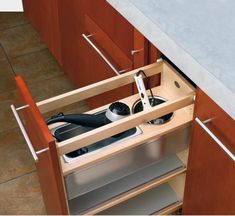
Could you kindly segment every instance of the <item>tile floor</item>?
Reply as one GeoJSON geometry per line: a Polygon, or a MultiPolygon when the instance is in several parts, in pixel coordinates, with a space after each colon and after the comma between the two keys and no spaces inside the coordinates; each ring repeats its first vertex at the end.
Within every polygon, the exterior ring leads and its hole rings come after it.
{"type": "MultiPolygon", "coordinates": [[[[35,100],[38,101],[75,89],[75,87],[68,79],[50,53],[46,46],[40,38],[37,33],[25,17],[23,13],[6,13],[0,12],[0,104],[0,214],[46,214],[35,169],[34,162],[22,136],[18,128],[15,120],[10,110],[10,104],[17,102],[16,87],[14,80],[14,75],[21,75],[25,80],[30,89],[35,100]]],[[[88,109],[85,103],[81,102],[72,106],[69,106],[63,109],[64,112],[83,112],[88,109]]]]}

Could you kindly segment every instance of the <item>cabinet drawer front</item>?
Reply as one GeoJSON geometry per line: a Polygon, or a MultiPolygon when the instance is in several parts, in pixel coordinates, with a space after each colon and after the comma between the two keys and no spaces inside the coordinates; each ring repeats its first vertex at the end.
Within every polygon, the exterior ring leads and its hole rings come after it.
{"type": "MultiPolygon", "coordinates": [[[[92,75],[89,79],[91,84],[103,80],[130,70],[132,69],[132,62],[113,41],[109,37],[90,17],[86,15],[85,20],[86,31],[87,33],[82,35],[87,46],[87,58],[89,61],[87,65],[89,69],[88,73],[92,75]],[[92,61],[92,63],[89,62],[92,61]]],[[[132,86],[129,85],[94,97],[87,100],[89,107],[95,108],[111,102],[122,98],[131,95],[132,90],[132,86]]]]}
{"type": "Polygon", "coordinates": [[[47,147],[49,143],[54,142],[54,140],[42,116],[28,89],[25,83],[22,78],[18,76],[17,78],[16,76],[16,81],[22,105],[26,107],[20,111],[23,115],[26,129],[27,132],[34,148],[37,151],[47,147]]]}
{"type": "Polygon", "coordinates": [[[36,164],[37,172],[46,209],[48,214],[67,214],[68,212],[65,195],[63,187],[63,182],[60,174],[60,170],[56,147],[55,142],[44,120],[25,83],[21,77],[16,77],[16,81],[19,93],[23,107],[18,111],[24,119],[24,123],[23,127],[25,127],[29,140],[30,144],[32,144],[32,147],[31,151],[35,152],[39,159],[36,164]]]}
{"type": "Polygon", "coordinates": [[[127,57],[123,52],[113,41],[107,34],[107,33],[102,30],[90,17],[86,15],[85,17],[85,21],[86,29],[88,33],[91,37],[94,42],[97,46],[99,48],[105,53],[103,54],[108,56],[106,57],[109,58],[118,69],[118,70],[123,71],[131,70],[132,68],[132,60],[127,57]]]}
{"type": "Polygon", "coordinates": [[[132,57],[131,55],[131,51],[133,48],[133,31],[134,29],[132,25],[124,18],[110,5],[104,0],[100,0],[96,1],[92,0],[86,0],[87,4],[89,4],[89,7],[88,14],[92,19],[96,21],[97,25],[101,27],[114,42],[114,43],[118,45],[123,52],[130,58],[132,57]]]}
{"type": "Polygon", "coordinates": [[[226,113],[211,99],[201,90],[199,89],[197,93],[197,100],[195,110],[195,117],[198,117],[203,121],[210,119],[211,121],[206,124],[206,125],[213,133],[217,137],[225,144],[227,148],[228,148],[235,153],[235,139],[234,135],[235,131],[235,121],[226,113]]]}

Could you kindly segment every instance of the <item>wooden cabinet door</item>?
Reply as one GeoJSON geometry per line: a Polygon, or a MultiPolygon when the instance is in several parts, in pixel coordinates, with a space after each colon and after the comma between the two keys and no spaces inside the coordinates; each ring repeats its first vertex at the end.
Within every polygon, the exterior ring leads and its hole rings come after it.
{"type": "Polygon", "coordinates": [[[60,31],[59,27],[60,27],[59,23],[58,10],[58,0],[23,0],[23,5],[25,14],[37,31],[47,45],[49,49],[54,56],[60,64],[61,66],[62,64],[61,49],[60,31]]]}
{"type": "MultiPolygon", "coordinates": [[[[93,83],[115,76],[122,73],[121,71],[130,71],[133,67],[132,62],[120,48],[113,41],[105,31],[90,17],[86,13],[85,20],[86,34],[82,34],[87,45],[86,50],[87,48],[86,57],[89,61],[89,62],[86,68],[89,68],[88,72],[90,76],[89,77],[89,84],[93,83]]],[[[98,107],[103,105],[123,98],[132,95],[132,85],[128,85],[117,89],[89,99],[87,101],[91,108],[98,107]]]]}
{"type": "Polygon", "coordinates": [[[96,22],[98,26],[100,26],[103,31],[107,33],[107,34],[120,48],[131,60],[132,58],[131,51],[133,48],[133,41],[134,27],[123,17],[105,0],[88,0],[86,1],[87,3],[89,8],[87,12],[87,15],[91,17],[96,22]]]}
{"type": "MultiPolygon", "coordinates": [[[[235,162],[229,156],[206,132],[197,122],[194,122],[193,127],[192,141],[190,147],[187,173],[183,208],[184,214],[235,214],[235,162]]],[[[205,124],[214,135],[234,154],[235,152],[235,140],[234,136],[235,128],[235,124],[233,120],[207,96],[200,90],[199,90],[197,95],[195,115],[197,117],[202,121],[209,119],[211,119],[211,121],[205,124]]]]}
{"type": "MultiPolygon", "coordinates": [[[[108,26],[116,29],[123,28],[119,24],[119,18],[113,18],[113,14],[109,14],[111,7],[110,5],[107,11],[107,2],[103,0],[92,1],[90,0],[73,0],[69,1],[59,0],[59,9],[61,29],[63,63],[63,67],[70,78],[78,87],[82,87],[116,75],[104,61],[100,56],[84,38],[82,34],[88,35],[93,33],[94,37],[90,38],[92,41],[113,64],[118,66],[118,69],[132,69],[132,63],[131,59],[126,67],[120,59],[115,50],[111,51],[114,46],[107,43],[112,43],[124,53],[123,49],[120,47],[126,47],[126,42],[131,43],[128,47],[134,46],[133,45],[133,35],[129,35],[128,30],[125,34],[128,36],[126,37],[118,31],[114,32],[114,30],[100,26],[99,19],[95,19],[97,12],[108,15],[106,21],[102,19],[104,22],[108,22],[108,26]],[[88,16],[96,24],[92,26],[98,26],[99,31],[89,31],[86,20],[88,16]],[[104,33],[109,40],[105,40],[104,37],[100,37],[100,33],[104,33]],[[114,39],[120,37],[116,35],[123,35],[121,39],[114,39]],[[98,12],[93,11],[94,6],[98,12]],[[127,38],[131,38],[132,38],[131,42],[127,38]],[[113,33],[111,35],[109,31],[113,33]],[[121,45],[123,42],[125,45],[121,45]],[[112,21],[112,26],[110,23],[112,21]]],[[[129,96],[132,92],[132,88],[129,86],[88,100],[89,107],[94,108],[119,99],[119,98],[129,96]]],[[[115,17],[119,17],[120,15],[112,9],[111,11],[116,13],[115,17]]]]}
{"type": "MultiPolygon", "coordinates": [[[[150,47],[147,40],[126,20],[104,0],[69,0],[71,1],[58,0],[59,6],[59,11],[62,47],[63,68],[70,78],[78,87],[82,87],[116,75],[104,61],[87,42],[82,35],[92,35],[90,38],[106,57],[120,70],[137,68],[152,62],[157,58],[158,54],[157,50],[152,46],[150,47]],[[131,50],[140,50],[140,52],[136,52],[136,54],[131,54],[131,50]],[[150,53],[147,49],[151,49],[150,53]]],[[[88,100],[89,107],[94,108],[113,101],[125,96],[125,97],[133,93],[134,85],[128,87],[122,88],[94,98],[88,100]]],[[[159,77],[152,80],[152,87],[159,83],[159,77]]]]}
{"type": "MultiPolygon", "coordinates": [[[[87,34],[86,17],[90,17],[96,24],[110,39],[124,53],[128,56],[126,53],[130,53],[133,46],[133,27],[104,0],[95,0],[97,1],[89,0],[69,0],[71,1],[58,0],[59,7],[59,11],[62,47],[63,66],[66,72],[74,83],[81,87],[99,81],[99,76],[91,77],[91,68],[96,68],[96,71],[105,76],[107,70],[99,69],[99,66],[95,60],[90,55],[90,48],[86,41],[82,36],[82,34],[87,34]]],[[[115,56],[114,61],[118,64],[119,59],[115,56]]],[[[108,53],[111,57],[114,52],[112,53],[108,53]]],[[[109,73],[107,71],[107,78],[109,77],[109,73]]],[[[92,32],[95,36],[97,32],[92,32]]],[[[121,70],[127,68],[118,68],[121,70]]],[[[133,58],[129,58],[131,62],[133,58]]],[[[104,43],[108,43],[105,40],[104,43]]]]}
{"type": "Polygon", "coordinates": [[[51,134],[43,118],[32,97],[25,83],[21,77],[16,77],[16,81],[22,105],[27,107],[18,111],[21,116],[24,120],[24,127],[25,127],[30,140],[35,151],[38,151],[44,149],[49,149],[38,155],[39,160],[35,163],[43,197],[45,206],[48,214],[60,215],[63,214],[68,214],[67,204],[63,181],[60,169],[60,165],[58,160],[57,151],[54,139],[51,134]]]}

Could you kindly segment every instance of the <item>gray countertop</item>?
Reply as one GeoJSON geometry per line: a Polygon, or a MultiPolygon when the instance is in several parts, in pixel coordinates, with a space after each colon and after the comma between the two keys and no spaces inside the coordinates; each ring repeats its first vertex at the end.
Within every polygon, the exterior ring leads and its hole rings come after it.
{"type": "Polygon", "coordinates": [[[179,68],[209,96],[235,120],[235,0],[106,0],[121,14],[137,29],[179,68]]]}

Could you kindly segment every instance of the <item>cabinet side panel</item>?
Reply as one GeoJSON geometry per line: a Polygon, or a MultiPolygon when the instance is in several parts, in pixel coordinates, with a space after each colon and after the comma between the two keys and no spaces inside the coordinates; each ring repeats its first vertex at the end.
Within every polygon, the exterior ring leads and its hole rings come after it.
{"type": "MultiPolygon", "coordinates": [[[[184,214],[235,214],[235,195],[234,191],[235,187],[234,180],[235,182],[235,163],[213,139],[194,121],[193,128],[192,140],[190,145],[188,166],[186,178],[185,190],[183,208],[184,214]]],[[[197,117],[202,121],[212,118],[212,122],[205,124],[223,143],[231,152],[235,153],[234,126],[234,121],[206,95],[200,90],[198,90],[197,95],[194,118],[197,117]]]]}
{"type": "Polygon", "coordinates": [[[32,0],[23,0],[24,13],[35,29],[36,29],[40,36],[47,45],[49,49],[58,62],[62,65],[61,49],[60,32],[59,20],[58,7],[58,0],[42,0],[38,1],[32,0]]]}

